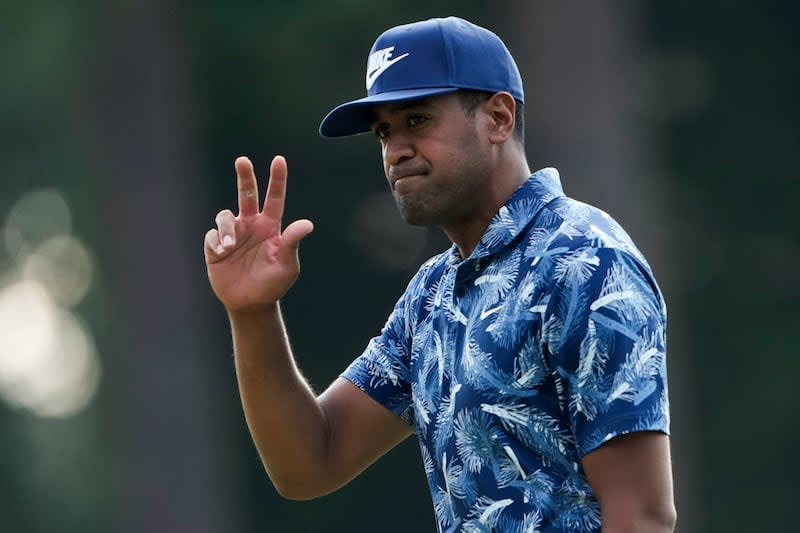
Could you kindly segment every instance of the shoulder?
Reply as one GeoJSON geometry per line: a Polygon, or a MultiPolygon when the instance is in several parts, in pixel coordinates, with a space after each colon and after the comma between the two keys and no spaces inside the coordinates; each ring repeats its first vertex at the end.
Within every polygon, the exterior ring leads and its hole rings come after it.
{"type": "Polygon", "coordinates": [[[638,287],[656,297],[656,301],[663,300],[652,270],[645,257],[622,226],[611,216],[603,210],[565,196],[561,196],[548,203],[528,230],[524,255],[535,264],[542,276],[549,281],[550,290],[571,292],[575,290],[585,293],[589,291],[598,291],[610,276],[625,272],[639,280],[638,287]]]}
{"type": "Polygon", "coordinates": [[[554,240],[558,245],[569,249],[592,248],[603,248],[617,250],[623,253],[628,254],[645,264],[646,260],[624,228],[608,213],[596,207],[568,197],[560,197],[549,203],[547,208],[561,223],[554,233],[554,240]]]}
{"type": "Polygon", "coordinates": [[[542,260],[546,263],[557,259],[586,253],[587,251],[604,249],[629,257],[643,269],[649,273],[651,269],[645,257],[625,230],[613,217],[601,209],[565,196],[559,196],[546,204],[545,208],[538,213],[533,223],[527,229],[524,245],[524,255],[529,258],[542,260]]]}

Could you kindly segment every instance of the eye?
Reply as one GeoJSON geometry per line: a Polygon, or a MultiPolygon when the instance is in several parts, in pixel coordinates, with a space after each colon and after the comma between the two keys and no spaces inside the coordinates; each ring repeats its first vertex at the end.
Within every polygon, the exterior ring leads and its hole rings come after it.
{"type": "Polygon", "coordinates": [[[374,128],[373,132],[376,137],[377,138],[382,140],[387,138],[389,132],[388,128],[385,124],[381,124],[374,128]]]}
{"type": "Polygon", "coordinates": [[[425,116],[421,115],[412,115],[408,117],[408,125],[411,126],[417,126],[423,123],[429,119],[425,116]]]}

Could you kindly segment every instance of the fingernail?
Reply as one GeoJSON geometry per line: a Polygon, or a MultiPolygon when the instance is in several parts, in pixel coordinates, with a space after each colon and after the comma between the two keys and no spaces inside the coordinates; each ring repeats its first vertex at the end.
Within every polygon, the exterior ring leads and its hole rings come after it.
{"type": "Polygon", "coordinates": [[[226,235],[223,239],[223,243],[222,241],[223,247],[233,246],[234,242],[232,236],[228,235],[226,235]]]}
{"type": "Polygon", "coordinates": [[[221,245],[219,247],[218,245],[217,252],[219,254],[223,254],[225,251],[225,247],[221,245]]]}

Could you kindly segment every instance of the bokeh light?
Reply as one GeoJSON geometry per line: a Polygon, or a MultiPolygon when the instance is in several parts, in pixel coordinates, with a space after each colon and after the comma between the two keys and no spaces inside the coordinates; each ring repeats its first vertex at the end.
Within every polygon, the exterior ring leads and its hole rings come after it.
{"type": "Polygon", "coordinates": [[[64,307],[72,307],[79,303],[88,292],[91,282],[93,269],[91,256],[81,241],[72,235],[60,235],[47,240],[35,249],[24,260],[21,266],[23,275],[25,279],[36,281],[45,286],[50,296],[60,305],[64,307]]]}
{"type": "Polygon", "coordinates": [[[93,271],[92,256],[81,240],[71,234],[72,214],[65,197],[57,189],[41,189],[24,195],[10,210],[3,231],[6,248],[12,260],[6,272],[0,272],[0,341],[0,397],[10,406],[25,409],[40,417],[67,417],[79,413],[90,403],[98,388],[101,372],[95,345],[88,329],[73,310],[84,298],[90,289],[93,271]]]}
{"type": "Polygon", "coordinates": [[[0,396],[11,405],[28,409],[39,416],[62,417],[73,415],[83,410],[95,394],[99,381],[99,364],[93,343],[84,326],[74,315],[58,307],[41,284],[30,281],[19,281],[0,290],[0,322],[4,330],[0,338],[0,396]]]}
{"type": "Polygon", "coordinates": [[[6,248],[11,257],[18,258],[30,252],[31,248],[41,244],[50,238],[59,235],[67,235],[71,233],[72,227],[72,214],[66,199],[58,190],[51,188],[45,188],[30,192],[17,201],[8,213],[3,233],[6,248]]]}

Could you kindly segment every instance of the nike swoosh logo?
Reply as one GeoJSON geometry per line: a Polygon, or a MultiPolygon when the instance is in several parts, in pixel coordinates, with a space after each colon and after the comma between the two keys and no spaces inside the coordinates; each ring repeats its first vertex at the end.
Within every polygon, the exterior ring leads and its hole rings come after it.
{"type": "Polygon", "coordinates": [[[366,84],[367,90],[371,89],[373,85],[379,76],[389,68],[399,61],[409,56],[409,52],[402,55],[392,59],[382,65],[372,72],[368,72],[366,78],[366,84]]]}

